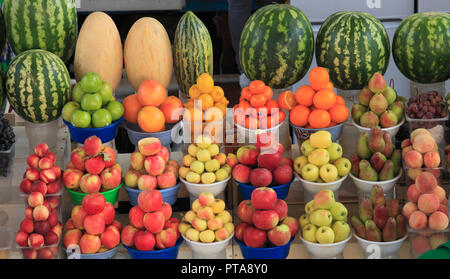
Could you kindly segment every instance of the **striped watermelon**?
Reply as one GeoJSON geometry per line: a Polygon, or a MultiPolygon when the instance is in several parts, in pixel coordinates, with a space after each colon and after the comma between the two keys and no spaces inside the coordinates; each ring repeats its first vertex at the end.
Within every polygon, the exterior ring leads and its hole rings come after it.
{"type": "Polygon", "coordinates": [[[173,57],[174,59],[176,79],[180,89],[183,93],[188,94],[189,89],[194,83],[195,85],[198,76],[204,73],[213,74],[213,52],[212,43],[209,32],[203,23],[195,14],[188,10],[182,17],[178,23],[175,33],[173,49],[174,53],[173,57]]]}
{"type": "Polygon", "coordinates": [[[19,54],[24,51],[31,49],[43,49],[51,52],[55,54],[65,62],[69,60],[74,51],[78,30],[76,5],[73,0],[4,0],[4,13],[7,36],[10,44],[15,54],[19,54]]]}
{"type": "Polygon", "coordinates": [[[336,87],[345,90],[354,90],[363,88],[375,72],[385,73],[388,66],[390,53],[390,45],[387,33],[382,23],[370,14],[363,12],[356,12],[342,11],[333,14],[327,18],[320,28],[316,40],[316,47],[315,54],[318,66],[324,67],[328,69],[330,73],[330,78],[336,87]]]}
{"type": "Polygon", "coordinates": [[[0,48],[2,51],[4,47],[6,42],[6,35],[5,24],[2,10],[0,8],[0,48]]]}
{"type": "Polygon", "coordinates": [[[426,12],[411,15],[401,22],[395,32],[392,47],[394,61],[401,72],[410,80],[421,83],[432,83],[445,81],[450,78],[450,14],[443,12],[426,12]]]}
{"type": "Polygon", "coordinates": [[[251,80],[262,80],[269,86],[273,88],[285,88],[300,80],[307,72],[312,61],[314,49],[314,38],[312,28],[309,21],[302,11],[295,7],[284,4],[271,4],[258,9],[247,21],[241,35],[239,47],[239,56],[242,69],[246,76],[251,80]]]}
{"type": "Polygon", "coordinates": [[[61,59],[53,53],[43,50],[28,50],[16,56],[9,66],[6,73],[5,90],[9,103],[17,114],[28,121],[36,123],[45,123],[56,119],[60,116],[62,108],[69,98],[71,88],[69,72],[61,59]]]}

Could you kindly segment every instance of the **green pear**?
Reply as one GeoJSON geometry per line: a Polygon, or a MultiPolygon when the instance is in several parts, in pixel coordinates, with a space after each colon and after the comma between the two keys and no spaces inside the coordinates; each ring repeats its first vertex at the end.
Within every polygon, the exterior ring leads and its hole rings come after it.
{"type": "Polygon", "coordinates": [[[327,149],[327,150],[329,154],[330,161],[335,161],[342,157],[343,153],[343,150],[341,145],[335,142],[333,142],[327,149]]]}
{"type": "Polygon", "coordinates": [[[330,226],[332,222],[332,215],[330,212],[330,211],[323,209],[320,209],[316,210],[310,214],[310,222],[318,227],[326,226],[330,226]]]}
{"type": "Polygon", "coordinates": [[[343,204],[339,202],[335,202],[331,208],[330,211],[334,220],[339,221],[343,221],[347,218],[348,212],[346,208],[343,204]]]}
{"type": "Polygon", "coordinates": [[[310,153],[309,152],[308,159],[308,160],[310,163],[320,167],[326,164],[330,161],[330,156],[329,152],[325,149],[319,148],[320,149],[316,149],[310,153]]]}
{"type": "Polygon", "coordinates": [[[302,237],[307,241],[315,243],[317,242],[316,239],[315,235],[316,235],[317,228],[316,226],[312,224],[307,224],[302,230],[302,237]]]}
{"type": "Polygon", "coordinates": [[[309,139],[307,140],[302,143],[300,148],[302,153],[304,156],[308,156],[310,152],[312,152],[315,148],[310,144],[310,140],[309,139]]]}
{"type": "Polygon", "coordinates": [[[315,236],[318,243],[323,244],[329,244],[334,243],[335,237],[335,235],[333,229],[327,226],[322,226],[317,229],[315,236]]]}
{"type": "Polygon", "coordinates": [[[344,240],[347,239],[350,233],[350,227],[347,222],[341,221],[337,221],[339,222],[335,222],[332,227],[331,227],[334,233],[335,237],[334,242],[339,242],[344,240]]]}

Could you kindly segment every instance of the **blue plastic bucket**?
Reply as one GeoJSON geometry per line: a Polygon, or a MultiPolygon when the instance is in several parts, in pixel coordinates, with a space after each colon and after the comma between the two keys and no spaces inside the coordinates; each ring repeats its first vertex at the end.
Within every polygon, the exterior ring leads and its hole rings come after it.
{"type": "Polygon", "coordinates": [[[338,141],[342,132],[343,125],[346,123],[344,122],[341,123],[334,126],[325,128],[317,129],[312,129],[301,127],[296,126],[291,123],[290,122],[290,126],[293,128],[300,148],[301,143],[309,139],[311,134],[312,134],[318,131],[325,130],[331,133],[332,141],[333,142],[334,142],[338,141]]]}
{"type": "Polygon", "coordinates": [[[282,246],[278,246],[267,248],[255,248],[249,247],[235,237],[235,240],[238,244],[240,248],[242,255],[244,259],[284,259],[288,256],[290,249],[291,244],[295,237],[292,237],[290,241],[286,244],[282,246]]]}
{"type": "Polygon", "coordinates": [[[185,240],[181,237],[180,236],[175,245],[175,246],[168,248],[159,250],[147,251],[140,251],[129,247],[125,245],[123,245],[128,251],[128,252],[132,259],[176,259],[178,255],[179,248],[182,243],[185,240]]]}
{"type": "Polygon", "coordinates": [[[120,245],[117,245],[116,247],[107,251],[101,253],[87,254],[80,254],[80,259],[113,259],[116,254],[120,245]]]}
{"type": "MultiPolygon", "coordinates": [[[[279,199],[285,199],[287,196],[289,192],[290,185],[291,185],[295,178],[294,175],[292,179],[289,183],[281,185],[275,186],[267,186],[272,189],[276,192],[278,200],[279,199]]],[[[251,199],[251,194],[257,187],[250,185],[241,183],[235,180],[238,184],[243,197],[246,201],[251,199]]]]}
{"type": "Polygon", "coordinates": [[[117,133],[118,124],[123,121],[123,117],[115,122],[108,126],[100,128],[79,128],[74,126],[68,122],[64,120],[64,123],[68,126],[71,138],[77,143],[84,144],[85,139],[95,135],[101,139],[102,143],[108,142],[112,140],[116,137],[117,133]]]}
{"type": "MultiPolygon", "coordinates": [[[[182,183],[180,181],[178,184],[172,187],[165,189],[158,189],[158,190],[161,194],[164,202],[166,202],[171,205],[172,205],[176,202],[177,198],[177,194],[179,190],[182,183]]],[[[131,205],[136,206],[138,204],[137,200],[141,190],[132,188],[125,185],[124,186],[124,187],[128,195],[129,201],[131,205]]]]}
{"type": "Polygon", "coordinates": [[[144,138],[153,137],[157,138],[162,142],[160,143],[164,146],[170,145],[172,142],[172,129],[181,122],[179,122],[172,124],[166,124],[166,130],[164,131],[159,132],[151,133],[142,132],[138,125],[137,124],[133,124],[126,121],[124,121],[123,126],[127,131],[129,139],[133,144],[133,145],[138,146],[139,139],[140,140],[144,138]]]}

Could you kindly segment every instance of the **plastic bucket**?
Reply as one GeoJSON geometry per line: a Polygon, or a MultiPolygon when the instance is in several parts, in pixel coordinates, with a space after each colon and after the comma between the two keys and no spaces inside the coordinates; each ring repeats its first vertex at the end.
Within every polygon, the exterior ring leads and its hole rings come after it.
{"type": "MultiPolygon", "coordinates": [[[[285,199],[287,196],[289,192],[290,186],[294,180],[295,179],[294,175],[292,179],[289,183],[281,185],[275,186],[267,186],[272,189],[276,192],[278,200],[279,199],[285,199]]],[[[235,180],[237,184],[238,184],[243,197],[245,200],[249,200],[251,197],[252,191],[259,187],[257,187],[250,185],[241,183],[235,180]]]]}
{"type": "Polygon", "coordinates": [[[245,259],[284,259],[288,256],[290,249],[291,244],[295,237],[292,237],[290,241],[286,244],[282,246],[279,246],[267,248],[257,248],[249,247],[242,242],[235,238],[235,240],[238,244],[240,248],[242,255],[245,259]]]}
{"type": "Polygon", "coordinates": [[[153,137],[158,138],[161,142],[162,145],[166,146],[171,144],[172,142],[172,129],[181,122],[179,122],[172,124],[167,124],[166,126],[167,130],[159,132],[151,133],[142,132],[138,125],[137,124],[133,124],[126,121],[124,121],[123,126],[127,131],[127,132],[129,139],[133,145],[138,146],[138,141],[144,138],[153,137]]]}
{"type": "Polygon", "coordinates": [[[94,259],[110,259],[114,258],[117,253],[118,249],[120,245],[117,245],[116,247],[107,251],[101,253],[87,254],[80,254],[80,259],[89,259],[87,260],[94,259]]]}
{"type": "MultiPolygon", "coordinates": [[[[161,194],[164,202],[166,202],[171,205],[175,203],[177,199],[177,195],[181,185],[181,181],[179,183],[172,187],[165,189],[157,189],[161,194]]],[[[124,184],[124,188],[126,191],[131,205],[135,206],[138,204],[137,199],[138,199],[138,195],[143,191],[141,190],[132,188],[125,185],[124,184]]]]}
{"type": "Polygon", "coordinates": [[[101,139],[102,143],[105,143],[111,141],[116,137],[118,125],[124,118],[122,117],[108,126],[100,128],[78,128],[65,121],[63,122],[68,126],[71,137],[74,141],[80,144],[84,144],[85,139],[95,135],[101,139]]]}
{"type": "Polygon", "coordinates": [[[182,237],[179,237],[179,238],[174,246],[169,248],[159,250],[147,251],[140,251],[129,247],[125,245],[123,245],[128,251],[128,252],[132,259],[176,259],[178,255],[179,248],[180,246],[183,242],[184,241],[182,237]]]}
{"type": "Polygon", "coordinates": [[[341,135],[343,127],[345,123],[346,122],[341,123],[334,126],[320,129],[312,129],[301,127],[296,126],[291,123],[289,123],[291,127],[292,127],[297,138],[299,149],[301,148],[301,144],[305,141],[309,139],[311,134],[323,130],[327,131],[331,133],[332,141],[333,142],[337,142],[339,139],[341,135]]]}
{"type": "MultiPolygon", "coordinates": [[[[106,202],[109,202],[114,205],[117,201],[118,199],[119,191],[123,184],[123,181],[119,186],[113,189],[107,191],[101,192],[99,193],[102,194],[105,198],[106,202]]],[[[65,189],[69,192],[72,202],[73,206],[82,204],[83,197],[87,195],[87,193],[84,193],[76,192],[72,190],[65,187],[65,189]]]]}

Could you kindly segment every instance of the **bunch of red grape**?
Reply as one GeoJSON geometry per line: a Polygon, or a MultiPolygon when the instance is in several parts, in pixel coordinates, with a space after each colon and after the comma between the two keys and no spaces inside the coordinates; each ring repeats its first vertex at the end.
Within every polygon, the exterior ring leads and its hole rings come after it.
{"type": "Polygon", "coordinates": [[[408,105],[406,111],[407,117],[415,119],[428,119],[443,118],[447,116],[447,110],[443,101],[443,96],[438,96],[438,92],[434,91],[429,91],[410,98],[408,101],[408,105]]]}

